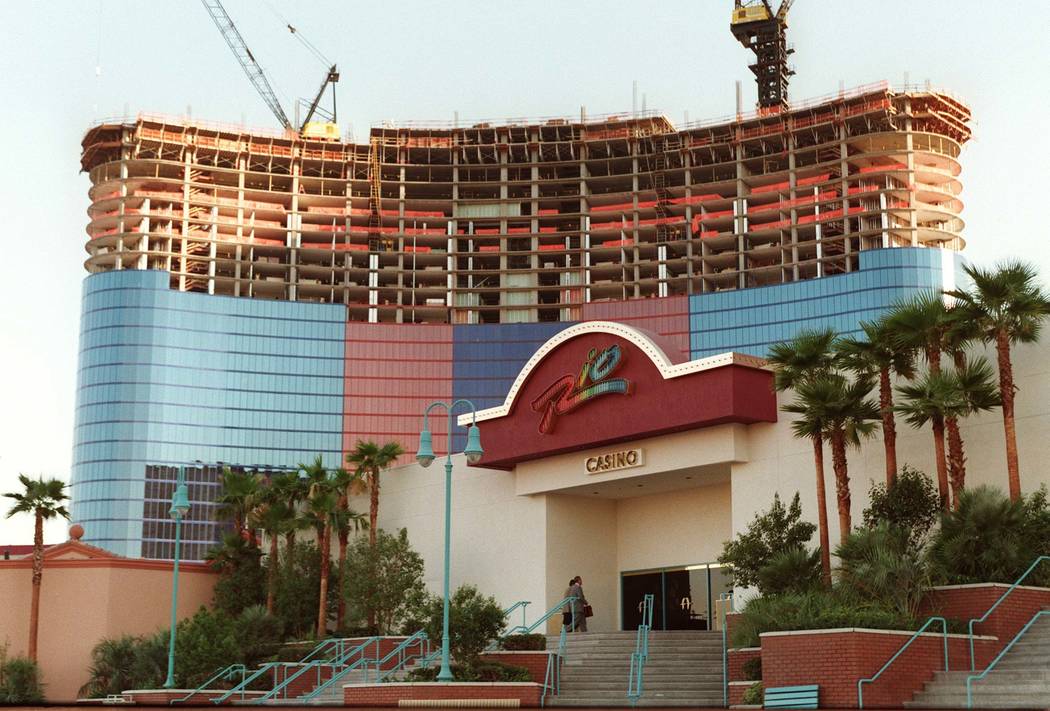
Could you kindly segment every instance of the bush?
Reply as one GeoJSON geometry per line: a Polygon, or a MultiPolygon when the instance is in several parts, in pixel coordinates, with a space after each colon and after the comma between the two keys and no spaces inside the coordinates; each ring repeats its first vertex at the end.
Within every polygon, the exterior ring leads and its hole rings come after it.
{"type": "Polygon", "coordinates": [[[237,616],[245,609],[265,603],[267,586],[266,570],[261,564],[261,551],[255,546],[250,544],[235,533],[225,534],[223,544],[208,553],[207,558],[212,568],[219,571],[220,575],[213,592],[213,607],[230,616],[237,616]]]}
{"type": "Polygon", "coordinates": [[[839,593],[844,596],[854,596],[864,603],[874,603],[893,610],[905,618],[917,617],[920,604],[929,586],[930,578],[927,567],[916,545],[912,543],[912,532],[883,522],[873,528],[855,530],[835,552],[841,563],[838,571],[839,593]]]}
{"type": "Polygon", "coordinates": [[[904,464],[894,483],[889,489],[884,483],[872,484],[869,490],[870,505],[863,512],[864,525],[869,528],[875,528],[881,523],[886,523],[906,531],[911,542],[915,545],[921,544],[936,521],[940,511],[939,495],[932,481],[922,472],[904,464]]]}
{"type": "Polygon", "coordinates": [[[916,630],[919,624],[916,619],[877,603],[859,601],[847,595],[843,596],[836,591],[821,588],[802,593],[788,593],[776,596],[760,597],[751,599],[733,626],[732,643],[734,647],[753,647],[761,645],[759,635],[765,632],[857,627],[900,630],[916,630]]]}
{"type": "MultiPolygon", "coordinates": [[[[390,634],[408,622],[412,608],[417,607],[425,594],[423,579],[424,565],[422,557],[410,547],[406,530],[402,528],[396,536],[381,530],[377,530],[376,545],[371,547],[367,538],[358,538],[348,550],[344,568],[342,593],[347,605],[348,618],[362,624],[368,620],[370,610],[374,611],[378,634],[390,634]]],[[[419,631],[419,625],[408,634],[419,631]]]]}
{"type": "Polygon", "coordinates": [[[238,650],[238,658],[247,668],[252,668],[273,655],[279,650],[283,638],[281,621],[268,613],[263,605],[246,608],[234,621],[232,631],[234,643],[238,650]]]}
{"type": "MultiPolygon", "coordinates": [[[[482,595],[473,585],[463,585],[455,591],[450,600],[450,653],[459,664],[469,667],[475,665],[481,652],[498,637],[505,624],[503,610],[493,597],[482,595]]],[[[427,594],[416,614],[417,618],[425,621],[423,626],[430,640],[437,644],[441,639],[443,628],[443,598],[427,594]]]]}
{"type": "Polygon", "coordinates": [[[0,703],[9,704],[24,704],[39,703],[44,700],[43,691],[43,686],[40,680],[40,672],[36,662],[28,658],[22,657],[5,658],[0,668],[0,703]]]}
{"type": "Polygon", "coordinates": [[[509,651],[545,651],[547,648],[547,639],[545,635],[541,634],[514,634],[502,638],[500,645],[502,649],[509,651]]]}
{"type": "Polygon", "coordinates": [[[757,572],[758,586],[766,595],[774,595],[789,592],[804,592],[821,584],[822,569],[819,548],[809,551],[804,548],[794,548],[777,553],[757,572]]]}
{"type": "Polygon", "coordinates": [[[749,687],[745,692],[742,698],[742,703],[745,705],[762,705],[764,702],[764,688],[762,682],[757,682],[749,687]]]}
{"type": "Polygon", "coordinates": [[[813,524],[800,519],[802,515],[799,495],[796,491],[789,508],[785,508],[776,493],[772,506],[767,512],[757,513],[745,532],[740,534],[735,540],[726,542],[718,562],[727,567],[735,585],[747,587],[757,587],[764,593],[759,576],[759,570],[770,564],[776,554],[790,550],[802,549],[812,536],[817,527],[813,524]]]}
{"type": "MultiPolygon", "coordinates": [[[[455,681],[462,682],[532,682],[531,675],[527,668],[496,662],[485,661],[472,664],[451,664],[450,667],[455,681]]],[[[406,675],[406,680],[412,682],[430,682],[435,681],[440,670],[436,664],[426,668],[414,669],[406,675]]]]}
{"type": "MultiPolygon", "coordinates": [[[[1012,583],[1019,578],[1038,556],[1050,553],[1050,509],[1045,488],[1014,503],[1000,490],[985,486],[962,491],[957,509],[942,515],[940,527],[931,540],[928,555],[932,574],[937,581],[948,584],[964,584],[990,582],[1012,583]]],[[[1031,585],[1047,585],[1050,581],[1050,565],[1043,564],[1025,582],[1031,585]]]]}
{"type": "Polygon", "coordinates": [[[762,678],[762,661],[760,656],[750,658],[745,661],[742,666],[742,672],[745,680],[752,681],[760,681],[762,678]]]}
{"type": "MultiPolygon", "coordinates": [[[[275,615],[282,621],[284,633],[293,638],[300,639],[315,632],[317,623],[320,583],[320,550],[313,543],[299,541],[290,553],[286,547],[281,553],[275,602],[275,615]]],[[[332,613],[337,609],[340,586],[338,566],[331,567],[327,607],[332,613]]]]}

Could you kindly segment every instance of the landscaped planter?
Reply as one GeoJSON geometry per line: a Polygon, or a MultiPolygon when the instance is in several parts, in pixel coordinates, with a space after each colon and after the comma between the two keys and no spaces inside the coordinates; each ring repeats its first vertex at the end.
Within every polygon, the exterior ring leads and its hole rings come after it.
{"type": "MultiPolygon", "coordinates": [[[[125,690],[120,694],[134,704],[168,706],[172,700],[180,700],[191,694],[181,705],[201,705],[207,703],[212,703],[212,700],[226,693],[224,689],[196,691],[191,689],[149,689],[145,690],[125,690]]],[[[259,691],[253,691],[244,693],[244,698],[251,699],[263,696],[265,692],[259,691]]],[[[241,694],[237,693],[223,703],[230,704],[241,699],[241,694]]]]}
{"type": "Polygon", "coordinates": [[[754,684],[760,682],[754,681],[730,681],[728,687],[728,702],[730,706],[738,706],[743,705],[743,697],[747,690],[754,684]]]}
{"type": "Polygon", "coordinates": [[[489,662],[497,662],[527,668],[533,682],[543,684],[547,677],[548,658],[555,653],[547,651],[502,651],[484,652],[481,656],[481,660],[489,662]]]}
{"type": "MultiPolygon", "coordinates": [[[[913,632],[848,628],[786,632],[761,633],[762,680],[766,688],[818,684],[820,707],[854,708],[858,706],[857,683],[859,679],[870,678],[912,637],[913,632]]],[[[925,633],[914,641],[877,681],[864,686],[864,708],[901,707],[905,701],[909,701],[936,672],[944,669],[943,639],[941,634],[925,633]]],[[[949,635],[949,670],[969,670],[969,643],[966,635],[949,635]]],[[[974,641],[978,665],[988,664],[999,644],[996,638],[981,636],[974,641]]]]}
{"type": "Polygon", "coordinates": [[[380,684],[344,684],[344,705],[354,707],[397,707],[403,702],[424,701],[451,701],[462,707],[479,707],[494,701],[508,702],[525,707],[539,707],[542,685],[530,682],[392,682],[380,684]]]}

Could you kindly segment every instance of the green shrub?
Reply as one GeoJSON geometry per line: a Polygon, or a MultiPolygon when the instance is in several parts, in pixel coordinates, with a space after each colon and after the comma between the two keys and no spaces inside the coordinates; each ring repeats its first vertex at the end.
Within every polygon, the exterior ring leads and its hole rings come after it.
{"type": "Polygon", "coordinates": [[[760,681],[762,678],[762,661],[760,656],[748,658],[742,665],[742,671],[744,680],[753,681],[760,681]]]}
{"type": "MultiPolygon", "coordinates": [[[[963,584],[989,582],[1013,583],[1030,565],[1036,557],[1050,553],[1050,508],[1047,501],[1045,488],[1017,502],[1012,502],[1002,491],[986,486],[963,490],[959,498],[957,509],[942,515],[940,527],[931,540],[928,556],[932,574],[936,581],[948,584],[963,584]]],[[[1033,586],[1050,584],[1050,565],[1043,564],[1025,582],[1033,586]]]]}
{"type": "Polygon", "coordinates": [[[0,670],[0,703],[9,704],[24,704],[39,703],[44,700],[43,691],[43,685],[40,679],[40,672],[36,662],[28,658],[22,657],[5,658],[0,670]]]}
{"type": "Polygon", "coordinates": [[[775,553],[758,572],[757,579],[759,589],[766,595],[774,595],[789,592],[803,592],[820,585],[822,570],[819,548],[811,551],[801,548],[794,548],[775,553]]]}
{"type": "MultiPolygon", "coordinates": [[[[275,615],[281,620],[285,634],[296,639],[301,639],[313,633],[317,625],[320,583],[320,551],[314,543],[298,541],[291,552],[286,548],[281,552],[275,603],[275,615]]],[[[340,586],[339,573],[336,565],[331,567],[327,607],[332,613],[337,609],[340,586]]]]}
{"type": "Polygon", "coordinates": [[[545,635],[541,634],[514,634],[502,638],[500,645],[502,649],[509,651],[545,651],[547,648],[547,639],[545,635]]]}
{"type": "Polygon", "coordinates": [[[838,572],[838,592],[842,597],[854,596],[864,603],[873,603],[893,610],[906,619],[917,617],[920,604],[929,586],[930,578],[927,567],[917,547],[912,544],[911,531],[883,522],[872,528],[854,530],[835,552],[840,561],[838,572]]]}
{"type": "MultiPolygon", "coordinates": [[[[378,634],[390,634],[404,626],[425,594],[423,579],[424,567],[422,556],[411,548],[406,530],[402,528],[395,536],[378,529],[375,547],[371,546],[367,538],[358,538],[348,549],[344,569],[342,593],[346,602],[348,619],[363,624],[369,619],[369,610],[374,611],[378,634]]],[[[407,634],[417,632],[421,626],[417,626],[407,634]]]]}
{"type": "Polygon", "coordinates": [[[263,605],[245,608],[234,621],[231,631],[234,643],[237,648],[239,661],[249,668],[254,667],[277,652],[283,640],[281,621],[268,613],[263,605]]]}
{"type": "Polygon", "coordinates": [[[732,635],[733,647],[754,647],[760,645],[760,634],[765,632],[858,627],[878,629],[916,630],[919,624],[915,618],[901,614],[897,611],[874,602],[861,601],[835,591],[820,588],[801,593],[788,593],[776,596],[759,597],[749,600],[741,615],[734,623],[732,635]]]}
{"type": "Polygon", "coordinates": [[[802,515],[799,494],[796,492],[789,507],[785,508],[777,493],[770,509],[765,512],[757,513],[745,532],[739,534],[735,540],[726,542],[718,562],[727,567],[735,585],[747,587],[758,587],[760,591],[766,592],[761,586],[759,571],[770,563],[775,555],[784,551],[800,549],[806,545],[816,529],[815,525],[801,519],[802,515]]]}
{"type": "Polygon", "coordinates": [[[742,698],[742,703],[745,705],[762,705],[764,702],[764,688],[762,682],[756,682],[746,690],[742,698]]]}
{"type": "Polygon", "coordinates": [[[223,544],[208,552],[207,559],[212,568],[220,572],[213,591],[213,607],[230,616],[238,615],[247,608],[266,603],[267,577],[266,570],[261,564],[261,551],[255,546],[250,544],[237,534],[225,534],[223,544]]]}
{"type": "MultiPolygon", "coordinates": [[[[497,662],[483,661],[472,664],[451,664],[450,667],[455,681],[462,682],[532,682],[531,673],[524,667],[497,662]]],[[[436,680],[440,669],[436,663],[427,668],[414,669],[406,675],[406,680],[413,682],[430,682],[436,680]]]]}
{"type": "MultiPolygon", "coordinates": [[[[501,632],[505,623],[503,610],[493,597],[482,595],[473,585],[463,585],[455,591],[450,600],[450,636],[449,643],[452,657],[459,663],[468,667],[475,664],[480,654],[501,632]]],[[[436,642],[442,638],[443,624],[443,598],[426,594],[419,610],[412,614],[425,622],[423,626],[429,638],[436,642]]]]}
{"type": "Polygon", "coordinates": [[[869,490],[870,505],[863,512],[864,525],[869,528],[875,528],[881,523],[886,523],[906,531],[911,542],[917,546],[923,541],[936,521],[940,512],[940,504],[938,492],[933,482],[924,473],[905,464],[899,473],[894,484],[888,488],[884,483],[872,484],[869,490]]]}

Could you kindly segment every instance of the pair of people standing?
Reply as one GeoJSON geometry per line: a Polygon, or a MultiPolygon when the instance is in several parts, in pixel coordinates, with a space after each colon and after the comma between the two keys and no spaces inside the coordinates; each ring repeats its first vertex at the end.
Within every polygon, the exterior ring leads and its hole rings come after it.
{"type": "Polygon", "coordinates": [[[569,601],[563,606],[563,625],[571,632],[575,631],[586,632],[587,628],[586,620],[592,613],[591,608],[585,597],[582,587],[582,579],[579,575],[570,580],[570,583],[563,597],[569,601]]]}

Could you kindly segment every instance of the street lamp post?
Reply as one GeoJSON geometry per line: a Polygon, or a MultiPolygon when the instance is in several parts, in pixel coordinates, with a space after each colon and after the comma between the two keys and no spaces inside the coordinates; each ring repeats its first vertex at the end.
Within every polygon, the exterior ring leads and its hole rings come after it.
{"type": "Polygon", "coordinates": [[[172,602],[171,609],[171,622],[169,639],[168,666],[167,678],[163,685],[164,689],[171,689],[175,687],[174,670],[175,642],[177,619],[178,582],[182,519],[190,509],[187,488],[184,482],[185,476],[185,467],[180,465],[175,490],[172,497],[172,503],[168,514],[175,520],[175,535],[172,602]]]}
{"type": "Polygon", "coordinates": [[[481,446],[480,435],[476,422],[476,407],[470,400],[460,399],[449,404],[442,401],[434,402],[425,409],[423,428],[420,434],[420,442],[416,457],[421,466],[428,467],[435,459],[432,444],[432,435],[429,429],[428,420],[431,410],[437,407],[443,407],[448,415],[445,472],[445,523],[444,538],[443,627],[441,657],[441,668],[437,677],[438,681],[448,682],[453,680],[449,659],[449,624],[450,602],[449,592],[450,566],[450,539],[451,493],[453,411],[460,404],[468,406],[472,415],[472,423],[468,430],[467,445],[463,452],[468,462],[472,464],[480,461],[483,451],[481,446]]]}

